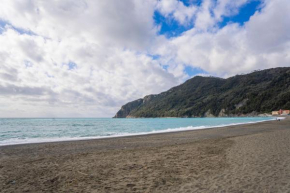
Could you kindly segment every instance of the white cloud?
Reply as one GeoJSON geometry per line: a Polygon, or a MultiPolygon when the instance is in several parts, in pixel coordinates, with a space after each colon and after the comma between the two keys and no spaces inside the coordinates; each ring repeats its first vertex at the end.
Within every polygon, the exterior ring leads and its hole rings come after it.
{"type": "Polygon", "coordinates": [[[217,21],[221,21],[223,16],[232,16],[238,14],[239,10],[240,7],[250,2],[252,0],[234,0],[236,1],[228,0],[218,0],[215,7],[213,11],[215,17],[217,21]]]}
{"type": "Polygon", "coordinates": [[[287,48],[289,48],[290,34],[290,24],[289,20],[290,16],[290,2],[286,0],[278,0],[276,1],[266,1],[266,5],[262,11],[255,14],[246,25],[248,41],[252,49],[258,52],[270,53],[283,51],[287,48]]]}
{"type": "Polygon", "coordinates": [[[204,0],[196,16],[195,24],[195,28],[197,29],[206,30],[210,27],[214,26],[215,22],[215,18],[212,15],[211,11],[213,8],[213,1],[211,0],[204,0]]]}
{"type": "Polygon", "coordinates": [[[218,22],[222,21],[223,17],[235,15],[239,13],[239,8],[249,2],[251,0],[234,0],[236,1],[228,0],[216,0],[218,1],[210,0],[203,0],[200,6],[197,6],[193,4],[189,6],[185,6],[182,1],[176,0],[160,0],[157,5],[157,9],[161,14],[167,18],[172,18],[179,22],[182,25],[191,25],[194,23],[195,30],[196,29],[205,31],[210,30],[215,27],[218,22]]]}
{"type": "Polygon", "coordinates": [[[122,1],[80,1],[2,1],[0,11],[0,18],[11,24],[11,28],[8,24],[0,36],[0,61],[1,65],[0,72],[0,93],[1,103],[11,104],[5,108],[1,109],[1,116],[113,116],[120,106],[129,101],[151,93],[156,93],[169,88],[177,83],[178,79],[164,70],[157,62],[147,55],[146,51],[154,40],[157,29],[152,18],[155,2],[148,1],[144,2],[130,0],[122,1]],[[20,28],[32,33],[19,34],[14,28],[20,28]],[[75,66],[71,70],[68,65],[73,62],[75,66]]]}
{"type": "Polygon", "coordinates": [[[172,17],[176,20],[182,25],[187,25],[192,19],[195,13],[196,13],[197,7],[192,5],[188,7],[183,4],[183,2],[176,0],[159,0],[157,4],[157,10],[166,17],[172,17]]]}
{"type": "Polygon", "coordinates": [[[0,17],[10,23],[14,26],[31,31],[43,37],[59,40],[70,37],[75,37],[79,39],[90,39],[90,41],[99,44],[114,45],[118,45],[135,48],[142,48],[142,46],[148,46],[152,37],[155,33],[154,23],[152,16],[156,2],[150,0],[148,1],[128,0],[120,1],[108,0],[104,1],[78,0],[48,1],[43,1],[29,0],[24,1],[20,0],[2,0],[0,10],[0,17]]]}
{"type": "MultiPolygon", "coordinates": [[[[113,47],[104,49],[97,45],[70,39],[65,39],[60,42],[46,39],[36,36],[22,35],[11,29],[7,29],[0,37],[0,44],[3,45],[0,49],[4,56],[1,61],[1,85],[0,90],[2,97],[9,98],[14,100],[14,106],[22,105],[24,102],[31,104],[32,110],[34,105],[38,101],[46,107],[52,105],[57,108],[70,108],[81,105],[88,108],[95,107],[95,113],[91,112],[82,112],[87,116],[94,116],[100,108],[111,107],[115,111],[123,104],[128,101],[145,95],[151,93],[156,93],[162,90],[167,89],[176,84],[176,79],[161,68],[159,64],[151,58],[143,54],[128,50],[113,47]],[[68,64],[71,60],[76,64],[75,68],[68,70],[68,64]]],[[[102,116],[112,115],[113,112],[106,111],[102,116]]],[[[54,116],[66,116],[68,115],[57,114],[54,116]]],[[[35,106],[36,110],[40,107],[35,106]]]]}
{"type": "MultiPolygon", "coordinates": [[[[265,6],[261,12],[256,12],[244,26],[235,23],[229,24],[223,28],[205,32],[194,28],[190,30],[178,37],[171,39],[169,43],[164,46],[167,48],[160,47],[158,51],[160,55],[164,55],[167,59],[173,63],[177,63],[189,65],[193,67],[199,67],[204,70],[209,72],[214,75],[223,76],[227,76],[234,75],[238,73],[246,73],[258,69],[262,69],[280,66],[290,66],[289,54],[290,48],[290,24],[288,20],[290,17],[290,2],[286,0],[280,0],[276,1],[266,1],[265,6]]],[[[201,22],[206,26],[208,21],[201,22]]]]}

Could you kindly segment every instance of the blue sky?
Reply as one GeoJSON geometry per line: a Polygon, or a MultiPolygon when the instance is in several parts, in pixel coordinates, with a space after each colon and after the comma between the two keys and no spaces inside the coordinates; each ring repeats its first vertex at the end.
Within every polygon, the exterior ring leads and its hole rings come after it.
{"type": "Polygon", "coordinates": [[[6,24],[4,21],[0,20],[0,35],[2,33],[3,29],[6,24]]]}
{"type": "Polygon", "coordinates": [[[157,11],[155,11],[154,15],[154,19],[156,24],[161,26],[159,33],[159,34],[164,35],[168,38],[179,36],[182,33],[192,28],[193,26],[193,24],[187,26],[181,25],[175,20],[171,18],[167,18],[165,17],[157,11]]]}
{"type": "Polygon", "coordinates": [[[245,22],[249,21],[250,17],[257,11],[259,11],[261,10],[261,6],[262,2],[258,0],[253,0],[243,6],[239,9],[239,13],[230,17],[224,17],[223,21],[219,23],[219,27],[223,27],[229,23],[233,22],[234,23],[239,23],[240,25],[244,25],[245,22]]]}
{"type": "Polygon", "coordinates": [[[36,35],[36,34],[31,31],[23,29],[24,28],[18,28],[10,24],[10,23],[0,19],[0,34],[2,33],[4,28],[5,28],[6,25],[8,25],[16,31],[21,34],[36,35]]]}
{"type": "MultiPolygon", "coordinates": [[[[182,33],[194,27],[194,22],[192,22],[188,25],[182,25],[172,18],[167,18],[160,13],[159,11],[155,11],[154,14],[154,19],[156,24],[161,26],[159,33],[160,34],[164,35],[169,38],[178,36],[182,33]]],[[[257,11],[258,11],[262,8],[260,7],[262,2],[259,0],[252,0],[240,7],[238,13],[234,15],[230,16],[225,16],[221,22],[219,22],[218,27],[222,28],[223,27],[229,23],[237,23],[243,26],[245,22],[249,21],[250,17],[257,11]]],[[[181,0],[186,6],[195,5],[196,5],[200,6],[202,2],[201,0],[192,1],[188,0],[181,0]]]]}

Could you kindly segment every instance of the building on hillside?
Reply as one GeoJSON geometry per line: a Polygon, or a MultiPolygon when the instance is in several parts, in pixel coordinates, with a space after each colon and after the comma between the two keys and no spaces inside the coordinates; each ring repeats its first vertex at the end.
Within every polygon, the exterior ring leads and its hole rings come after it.
{"type": "Polygon", "coordinates": [[[279,111],[272,111],[272,115],[289,115],[290,114],[290,110],[284,110],[280,109],[279,111]]]}
{"type": "Polygon", "coordinates": [[[282,110],[281,116],[282,115],[289,115],[290,114],[290,110],[282,110]]]}

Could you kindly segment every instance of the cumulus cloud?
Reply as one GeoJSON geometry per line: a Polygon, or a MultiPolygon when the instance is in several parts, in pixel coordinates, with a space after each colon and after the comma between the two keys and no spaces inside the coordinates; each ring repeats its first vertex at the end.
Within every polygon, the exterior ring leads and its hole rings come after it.
{"type": "Polygon", "coordinates": [[[176,20],[182,25],[185,25],[189,23],[192,19],[196,12],[197,8],[196,6],[192,5],[188,7],[183,4],[183,2],[176,0],[162,0],[157,3],[157,10],[166,17],[172,17],[176,20]]]}
{"type": "Polygon", "coordinates": [[[240,24],[232,23],[227,25],[221,29],[213,31],[201,31],[195,28],[188,31],[181,36],[175,38],[165,45],[166,49],[161,46],[158,51],[160,55],[164,55],[168,61],[173,61],[174,64],[179,63],[188,65],[194,67],[198,67],[214,75],[226,77],[240,73],[246,73],[254,70],[280,66],[290,66],[289,54],[290,48],[290,40],[289,36],[290,32],[290,24],[287,18],[290,18],[290,3],[286,0],[279,0],[277,1],[266,1],[262,10],[255,13],[245,25],[241,26],[240,24]]]}
{"type": "Polygon", "coordinates": [[[6,110],[2,109],[3,115],[14,116],[112,116],[120,106],[129,101],[151,93],[156,93],[169,88],[180,81],[161,67],[158,62],[148,56],[144,50],[148,49],[155,36],[157,28],[154,24],[152,16],[155,5],[154,1],[136,1],[130,0],[122,1],[84,1],[80,0],[52,1],[18,1],[3,1],[0,10],[0,18],[7,23],[0,36],[0,61],[1,65],[0,72],[0,90],[2,103],[13,102],[6,110]],[[16,114],[11,115],[10,109],[22,108],[16,114]]]}
{"type": "Polygon", "coordinates": [[[223,16],[232,16],[238,14],[239,10],[240,7],[252,1],[250,0],[234,0],[236,1],[228,0],[218,0],[214,9],[213,10],[214,17],[215,17],[217,21],[221,21],[223,16]]]}
{"type": "MultiPolygon", "coordinates": [[[[37,88],[41,88],[48,87],[52,92],[37,92],[37,98],[42,97],[50,104],[58,106],[64,104],[69,104],[73,105],[76,103],[89,106],[93,104],[98,112],[99,106],[111,106],[118,107],[129,100],[143,96],[148,93],[155,93],[168,88],[176,83],[176,79],[161,68],[159,64],[147,55],[128,50],[113,47],[104,49],[97,45],[70,39],[66,39],[60,42],[39,37],[35,37],[24,34],[19,34],[13,30],[9,29],[3,33],[0,39],[1,44],[5,45],[0,52],[7,54],[1,62],[3,64],[1,69],[2,73],[2,86],[5,87],[5,93],[13,95],[16,101],[17,94],[24,95],[28,98],[35,98],[33,94],[35,89],[29,89],[30,87],[37,88]],[[75,64],[75,68],[69,68],[68,66],[72,60],[75,64]],[[15,77],[16,78],[7,77],[7,73],[15,77]],[[21,88],[14,87],[21,84],[21,88]]],[[[23,99],[19,98],[19,103],[22,103],[23,99]]]]}
{"type": "Polygon", "coordinates": [[[90,39],[90,41],[98,44],[115,45],[125,46],[131,48],[141,48],[148,45],[155,33],[155,29],[154,22],[151,16],[153,15],[155,5],[154,1],[140,1],[132,0],[116,1],[112,0],[104,1],[67,0],[61,1],[39,1],[33,0],[27,1],[15,0],[11,1],[7,0],[2,1],[0,11],[0,18],[14,26],[34,33],[40,36],[60,41],[65,38],[71,37],[75,37],[79,39],[90,39]]]}
{"type": "Polygon", "coordinates": [[[290,66],[290,25],[288,21],[290,4],[287,0],[264,0],[262,10],[257,12],[243,25],[231,23],[220,29],[217,23],[222,21],[224,17],[237,14],[240,7],[250,1],[244,0],[231,1],[227,0],[204,0],[200,6],[194,5],[187,6],[180,1],[174,0],[148,1],[132,0],[116,1],[112,0],[102,1],[80,0],[48,1],[24,0],[2,0],[0,10],[0,102],[1,108],[0,117],[101,117],[112,116],[125,103],[152,93],[159,93],[179,84],[189,77],[185,72],[185,68],[189,66],[202,69],[212,75],[225,77],[254,70],[280,66],[290,66]],[[159,11],[164,17],[176,20],[179,24],[193,27],[179,36],[169,38],[158,34],[159,26],[155,25],[154,16],[155,11],[159,11]]]}
{"type": "Polygon", "coordinates": [[[239,8],[252,0],[234,0],[236,1],[228,0],[203,0],[200,6],[192,4],[189,6],[185,6],[183,2],[178,0],[160,0],[157,4],[157,9],[164,17],[168,18],[172,18],[179,22],[179,24],[184,25],[190,25],[194,24],[194,28],[200,30],[206,31],[208,30],[212,30],[218,22],[221,22],[224,17],[235,15],[239,12],[239,8]]]}

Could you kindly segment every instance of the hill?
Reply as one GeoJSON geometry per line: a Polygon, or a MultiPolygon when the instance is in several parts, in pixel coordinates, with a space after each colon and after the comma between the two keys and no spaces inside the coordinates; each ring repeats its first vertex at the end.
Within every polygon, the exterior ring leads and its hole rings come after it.
{"type": "Polygon", "coordinates": [[[138,117],[203,117],[242,116],[257,115],[263,113],[269,113],[274,110],[283,109],[290,109],[290,67],[276,68],[253,72],[245,75],[238,75],[226,79],[214,77],[205,77],[197,76],[178,86],[174,87],[167,91],[156,95],[150,95],[146,96],[142,99],[135,100],[124,105],[113,118],[138,117]]]}

